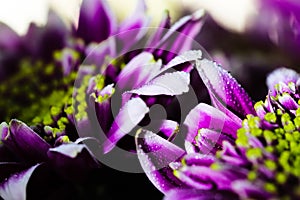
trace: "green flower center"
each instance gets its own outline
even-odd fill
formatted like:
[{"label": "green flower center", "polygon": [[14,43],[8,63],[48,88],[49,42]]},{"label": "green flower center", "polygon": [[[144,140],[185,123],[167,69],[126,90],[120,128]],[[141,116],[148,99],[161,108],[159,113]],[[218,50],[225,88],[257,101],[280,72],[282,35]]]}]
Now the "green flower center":
[{"label": "green flower center", "polygon": [[3,117],[1,121],[9,121],[13,118],[16,118],[24,122],[29,125],[42,125],[44,130],[41,133],[43,138],[49,142],[54,140],[60,135],[65,133],[66,126],[70,123],[67,116],[73,114],[72,96],[73,90],[73,85],[77,75],[74,69],[68,75],[64,75],[63,68],[64,54],[68,53],[72,62],[71,65],[79,61],[80,57],[79,53],[77,51],[67,48],[54,53],[54,60],[50,63],[45,63],[42,61],[32,61],[32,59],[27,58],[20,62],[18,73],[2,82],[0,86],[0,94],[3,98],[0,102],[0,111]]},{"label": "green flower center", "polygon": [[[269,174],[265,180],[264,188],[267,192],[274,193],[281,193],[282,187],[289,182],[298,180],[298,183],[292,186],[299,184],[300,172],[300,108],[297,109],[295,113],[291,112],[286,112],[282,109],[279,108],[273,112],[266,112],[263,119],[256,116],[248,115],[246,119],[243,121],[242,128],[238,130],[237,135],[236,144],[239,148],[244,150],[247,158],[252,164],[248,177],[249,181],[254,181],[260,178],[263,170],[267,170]],[[260,109],[264,102],[258,102],[255,106],[256,110]],[[263,148],[259,147],[255,141],[259,141]],[[296,187],[291,189],[296,190],[300,188]],[[296,193],[291,192],[295,195]]]},{"label": "green flower center", "polygon": [[[64,61],[62,56],[66,49],[64,49],[54,53],[54,59],[53,63],[45,63],[42,61],[33,61],[28,58],[20,62],[20,64],[18,73],[10,77],[0,84],[0,94],[2,98],[0,102],[0,111],[3,117],[0,121],[8,121],[13,118],[17,118],[31,125],[37,123],[52,124],[51,115],[57,115],[67,102],[69,105],[69,97],[71,96],[73,84],[76,77],[76,72],[71,72],[68,76],[63,75],[63,70],[59,63]],[[71,49],[67,49],[72,55],[72,59],[77,60],[79,59],[79,53]]]}]

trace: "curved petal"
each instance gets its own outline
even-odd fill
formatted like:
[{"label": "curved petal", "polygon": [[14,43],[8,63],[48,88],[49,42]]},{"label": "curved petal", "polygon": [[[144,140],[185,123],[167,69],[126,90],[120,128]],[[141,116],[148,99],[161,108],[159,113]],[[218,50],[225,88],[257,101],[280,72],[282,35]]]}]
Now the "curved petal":
[{"label": "curved petal", "polygon": [[251,99],[246,92],[230,74],[215,63],[205,59],[196,62],[196,66],[199,74],[207,88],[209,92],[213,102],[216,107],[231,117],[235,120],[239,121],[237,117],[244,118],[247,114],[251,114],[255,115],[255,111],[253,107],[253,103]]},{"label": "curved petal", "polygon": [[271,95],[275,96],[276,94],[275,86],[281,82],[285,84],[286,85],[291,82],[296,83],[300,79],[300,75],[295,71],[291,69],[284,68],[280,68],[273,71],[273,72],[269,74],[266,81],[268,87],[271,92]]},{"label": "curved petal", "polygon": [[147,126],[143,126],[143,129],[150,130],[155,133],[156,133],[163,138],[167,140],[172,141],[176,136],[179,131],[179,125],[176,121],[164,119],[153,119],[150,117],[151,118],[150,121]]},{"label": "curved petal", "polygon": [[162,68],[162,72],[175,66],[189,62],[195,62],[197,60],[202,58],[202,51],[198,50],[188,50],[190,51],[186,51],[179,55],[174,58]]},{"label": "curved petal", "polygon": [[189,73],[183,72],[174,72],[172,73],[167,73],[163,75],[159,76],[148,83],[137,89],[126,92],[140,95],[150,96],[163,95],[168,95],[172,96],[176,95],[180,95],[184,93],[188,92],[190,80]]},{"label": "curved petal", "polygon": [[91,94],[90,99],[91,103],[91,107],[95,107],[95,110],[91,109],[92,111],[89,115],[90,117],[95,116],[97,119],[95,123],[98,123],[93,126],[93,127],[98,126],[98,128],[100,128],[101,132],[108,133],[113,121],[113,115],[111,109],[111,97],[114,93],[115,90],[113,84],[110,84],[105,87],[100,91],[95,91],[95,92]]},{"label": "curved petal", "polygon": [[190,166],[195,165],[205,166],[208,167],[215,162],[216,158],[216,157],[212,155],[208,155],[196,153],[190,153],[186,155],[185,155],[182,160],[185,164]]},{"label": "curved petal", "polygon": [[194,188],[201,190],[211,190],[215,187],[222,190],[223,189],[230,190],[231,188],[232,177],[226,175],[229,175],[221,172],[223,171],[217,171],[208,166],[202,166],[194,165],[192,166],[184,166],[181,168],[177,170],[175,170],[175,174],[181,181]]},{"label": "curved petal", "polygon": [[98,44],[99,43],[91,43],[85,47],[85,54],[87,55],[84,61],[84,65],[82,66],[90,65],[94,65],[100,68],[101,66],[106,66],[106,68],[101,68],[101,72],[100,73],[104,75],[109,75],[108,72],[111,66],[110,67],[111,60],[107,59],[109,55],[112,58],[116,57],[117,52],[116,47],[116,42],[114,37],[111,37],[107,39]]},{"label": "curved petal", "polygon": [[138,2],[137,0],[137,5],[131,16],[130,16],[121,23],[119,31],[121,33],[116,35],[117,38],[119,43],[122,43],[121,50],[122,54],[124,53],[128,53],[129,49],[134,49],[133,45],[138,41],[147,33],[147,29],[144,28],[149,26],[150,21],[150,17],[146,15],[146,10],[147,10],[145,1],[143,0],[139,0]]},{"label": "curved petal", "polygon": [[0,196],[4,199],[11,199],[26,200],[26,192],[27,184],[32,174],[39,165],[38,163],[37,165],[33,166],[28,169],[23,171],[20,173],[14,175],[9,178],[3,183],[1,184],[0,189]]},{"label": "curved petal", "polygon": [[6,179],[10,177],[11,175],[24,170],[29,167],[27,166],[25,166],[19,163],[15,162],[0,162],[0,183],[4,181]]},{"label": "curved petal", "polygon": [[181,164],[177,165],[174,169],[174,175],[183,182],[193,188],[200,190],[215,190],[213,189],[221,190],[226,190],[231,191],[232,189],[231,185],[233,181],[247,178],[247,173],[248,171],[242,168],[232,166],[222,162],[218,162],[218,159],[214,156],[195,153],[193,154],[188,154],[181,159]]},{"label": "curved petal", "polygon": [[181,158],[185,153],[185,151],[175,145],[155,134],[150,131],[144,130],[140,130],[136,135],[136,146],[137,150],[138,158],[143,169],[146,174],[150,180],[161,192],[165,193],[171,189],[176,188],[184,188],[187,187],[173,175],[173,169],[170,168],[169,164]]},{"label": "curved petal", "polygon": [[68,144],[63,144],[57,147],[49,149],[48,153],[49,159],[49,161],[56,170],[65,177],[72,178],[79,177],[84,175],[84,172],[86,172],[90,169],[91,171],[91,169],[99,167],[99,163],[98,162],[89,151],[85,145],[81,144],[70,143]]},{"label": "curved petal", "polygon": [[115,18],[109,8],[106,0],[83,0],[81,7],[77,31],[77,36],[83,38],[86,43],[95,42],[100,42],[108,38],[115,30],[116,26],[116,22]]},{"label": "curved petal", "polygon": [[194,40],[193,39],[198,33],[201,29],[203,23],[202,21],[204,14],[204,10],[200,10],[189,16],[186,16],[182,18],[171,27],[161,40],[159,44],[153,48],[152,53],[158,58],[164,58],[163,63],[167,63],[173,58],[177,55],[181,53],[190,49],[192,44]]},{"label": "curved petal", "polygon": [[[186,133],[186,141],[191,144],[191,143],[195,142],[195,138],[198,134],[199,129],[209,129],[224,135],[224,137],[227,137],[231,139],[236,139],[236,131],[241,127],[241,123],[235,121],[225,114],[219,110],[213,107],[206,104],[200,103],[193,109],[189,113],[185,119],[184,124],[187,128]],[[186,150],[189,152],[195,152],[188,143],[186,146]],[[224,140],[223,136],[222,137]]]},{"label": "curved petal", "polygon": [[[5,131],[7,132],[2,133],[2,141],[4,145],[5,145],[18,156],[22,159],[23,159],[27,162],[32,161],[36,162],[43,161],[48,158],[46,154],[50,146],[46,141],[41,138],[41,137],[25,124],[22,122],[14,119],[13,121],[12,119],[9,125],[9,130]],[[1,126],[7,127],[7,124],[3,123],[2,122]]]},{"label": "curved petal", "polygon": [[219,150],[223,148],[222,142],[225,141],[229,142],[233,144],[235,140],[230,136],[224,133],[209,129],[204,128],[200,128],[202,129],[199,129],[197,137],[195,138],[195,142],[201,153],[206,154],[210,153],[214,154]]},{"label": "curved petal", "polygon": [[226,141],[223,141],[223,145],[222,143],[223,148],[221,152],[220,150],[221,159],[225,161],[226,163],[231,164],[234,166],[243,166],[250,163],[249,162],[248,160],[241,155],[233,145]]},{"label": "curved petal", "polygon": [[116,86],[122,90],[125,89],[130,89],[138,87],[144,84],[150,80],[158,74],[161,66],[161,61],[155,62],[154,58],[152,54],[147,52],[144,52],[134,57],[125,67],[121,72],[118,77]]},{"label": "curved petal", "polygon": [[5,24],[1,22],[0,25],[0,45],[1,53],[4,49],[4,51],[11,50],[17,50],[18,46],[19,47],[21,40],[21,39],[15,31]]},{"label": "curved petal", "polygon": [[161,39],[166,33],[170,28],[171,24],[171,21],[170,16],[168,11],[166,10],[163,14],[162,20],[160,24],[156,30],[155,28],[155,33],[152,35],[148,41],[146,46],[151,48],[157,45]]},{"label": "curved petal", "polygon": [[76,158],[78,154],[82,152],[82,151],[85,147],[84,145],[69,143],[71,144],[63,144],[59,146],[54,148],[50,148],[48,154],[48,155],[54,153],[54,152],[59,153],[67,157],[72,158]]},{"label": "curved petal", "polygon": [[170,120],[163,120],[161,124],[160,125],[159,131],[163,134],[163,136],[167,138],[170,141],[172,141],[178,132],[179,130],[179,126],[177,122]]},{"label": "curved petal", "polygon": [[146,4],[144,0],[140,0],[139,2],[138,0],[136,7],[131,16],[130,16],[122,22],[122,23],[120,27],[120,32],[126,31],[132,29],[137,29],[143,27],[144,27],[145,21],[149,21],[148,16],[147,18],[145,14],[147,10]]},{"label": "curved petal", "polygon": [[296,102],[294,98],[289,95],[291,94],[285,93],[283,94],[279,96],[278,95],[278,100],[284,108],[291,111],[291,112],[297,110],[299,108],[299,104]]},{"label": "curved petal", "polygon": [[104,153],[108,153],[116,144],[119,140],[131,131],[132,131],[135,126],[140,122],[149,111],[149,109],[143,100],[139,98],[134,98],[130,100],[120,109],[120,110],[117,116],[116,116],[111,128],[108,134],[107,135],[107,139],[104,143],[103,145]]},{"label": "curved petal", "polygon": [[248,199],[258,199],[256,198],[263,199],[267,199],[271,198],[271,195],[264,190],[263,187],[256,185],[246,180],[236,180],[238,181],[234,181],[232,185],[233,190],[237,193],[243,198]]}]

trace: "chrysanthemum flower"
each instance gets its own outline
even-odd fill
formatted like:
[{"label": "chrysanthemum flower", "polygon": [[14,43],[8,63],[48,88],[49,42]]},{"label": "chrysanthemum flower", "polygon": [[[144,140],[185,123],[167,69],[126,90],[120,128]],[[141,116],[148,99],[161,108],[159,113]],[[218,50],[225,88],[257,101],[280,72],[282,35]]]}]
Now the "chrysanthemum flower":
[{"label": "chrysanthemum flower", "polygon": [[[224,2],[229,7],[224,6],[224,9],[219,9],[220,6],[211,6],[213,14],[207,18],[205,23],[201,32],[197,37],[197,41],[209,52],[214,61],[222,63],[223,68],[229,71],[244,87],[255,101],[263,99],[267,90],[265,83],[266,75],[279,66],[291,66],[296,67],[299,62],[299,58],[298,54],[299,50],[299,2],[292,0],[258,0],[256,1],[242,1],[252,5],[245,8],[253,11],[248,20],[245,20],[245,29],[241,32],[235,32],[222,26],[222,22],[227,20],[222,18],[222,13],[227,16],[232,16],[232,19],[235,19],[237,15],[243,9],[238,9],[238,4],[235,6],[229,6],[230,3]],[[214,13],[219,14],[218,21],[215,17]],[[232,7],[238,13],[230,12]],[[231,27],[230,23],[227,24]]]},{"label": "chrysanthemum flower", "polygon": [[[193,38],[200,31],[202,24],[203,11],[198,11],[192,15],[184,17],[171,26],[169,17],[167,12],[159,27],[154,29],[135,29],[118,34],[114,37],[109,38],[93,49],[79,70],[79,75],[75,84],[74,101],[75,108],[74,113],[77,128],[82,137],[90,136],[98,138],[103,147],[103,153],[107,153],[111,151],[122,138],[130,133],[140,124],[146,124],[149,122],[148,115],[151,106],[155,104],[160,104],[165,106],[170,104],[176,95],[180,95],[189,91],[190,75],[197,72],[189,62],[193,62],[195,58],[202,56],[200,51],[192,51],[184,52],[193,46]],[[148,31],[153,32],[149,39],[147,35],[143,36],[142,40],[130,47],[125,42],[133,35],[139,35]],[[171,129],[175,130],[177,126],[176,122],[172,120],[162,120],[155,125],[162,129],[166,126],[172,125]],[[130,141],[133,145],[126,145],[127,147],[131,146],[131,150],[134,150],[134,143]],[[198,84],[191,83],[196,87],[202,87]],[[99,58],[102,58],[102,62],[98,62]],[[94,63],[98,64],[95,69]],[[196,93],[201,94],[200,90]]]},{"label": "chrysanthemum flower", "polygon": [[[98,168],[99,163],[83,142],[85,138],[79,139],[81,129],[87,132],[93,128],[94,116],[90,116],[89,109],[96,109],[96,121],[107,134],[110,140],[106,140],[105,151],[109,151],[127,132],[122,132],[124,127],[129,131],[141,121],[148,109],[145,102],[152,102],[151,96],[160,95],[174,96],[186,92],[189,81],[190,66],[180,66],[190,61],[188,57],[174,58],[177,54],[190,49],[192,39],[202,27],[202,14],[187,16],[172,26],[167,12],[160,26],[148,41],[147,46],[143,49],[128,52],[145,37],[147,32],[143,29],[148,23],[148,17],[144,16],[145,4],[140,0],[135,13],[120,25],[117,24],[105,1],[91,0],[84,0],[81,7],[78,27],[71,31],[62,26],[58,18],[49,18],[48,26],[44,29],[32,26],[24,37],[16,37],[26,49],[25,54],[21,53],[16,59],[17,73],[6,74],[0,88],[0,93],[10,100],[2,101],[3,119],[10,122],[1,124],[0,164],[1,170],[1,179],[0,194],[3,198],[14,199],[26,199],[27,185],[35,173],[44,177],[44,168],[55,177],[65,180],[74,180],[78,175],[82,176],[91,169]],[[122,107],[115,119],[111,119],[110,110],[111,97],[118,91],[127,92],[123,99]],[[166,120],[162,124],[162,128],[167,134],[178,126],[175,122]],[[123,121],[131,111],[135,114],[133,123]],[[121,55],[121,59],[107,65],[106,58],[114,58]],[[82,79],[81,85],[75,84],[75,91],[73,95],[73,86],[77,76]],[[173,67],[180,67],[180,71],[162,74]],[[89,67],[78,67],[88,54],[85,64]],[[172,80],[170,88],[164,88],[168,79]],[[146,101],[138,96],[150,96]],[[153,66],[150,68],[142,68],[144,64]],[[96,129],[91,131],[95,135],[99,134]],[[153,91],[153,88],[161,86],[158,90]],[[57,36],[56,40],[52,41],[52,36]],[[20,118],[24,123],[18,120],[9,118]],[[135,34],[126,34],[132,30]],[[117,83],[118,88],[114,87],[113,83]],[[122,130],[117,126],[122,123]],[[117,47],[122,47],[120,53]],[[11,188],[17,188],[15,193]],[[102,71],[103,65],[107,70]],[[34,42],[26,44],[29,40]],[[96,46],[100,47],[92,51]]]},{"label": "chrysanthemum flower", "polygon": [[270,74],[267,81],[270,92],[267,96],[265,102],[259,102],[254,105],[246,93],[234,79],[224,70],[212,62],[203,60],[198,63],[197,69],[210,92],[214,107],[204,104],[199,104],[189,113],[185,121],[186,129],[185,151],[172,143],[146,130],[142,130],[137,136],[136,143],[140,161],[148,177],[159,190],[166,194],[165,199],[289,199],[299,199],[299,124],[298,120],[299,100],[299,76],[295,71],[284,68],[279,69]]}]

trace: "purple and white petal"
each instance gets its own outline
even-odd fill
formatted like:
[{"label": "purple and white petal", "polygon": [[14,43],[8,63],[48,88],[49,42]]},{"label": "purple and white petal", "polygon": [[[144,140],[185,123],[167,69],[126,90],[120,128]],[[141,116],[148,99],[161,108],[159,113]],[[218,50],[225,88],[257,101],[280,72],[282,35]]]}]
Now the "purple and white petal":
[{"label": "purple and white petal", "polygon": [[20,158],[23,159],[28,162],[33,160],[36,162],[40,161],[44,161],[47,157],[47,152],[50,147],[50,145],[44,140],[28,126],[22,122],[14,119],[10,122],[9,126],[9,130],[7,130],[7,124],[1,124],[2,128],[3,126],[6,127],[1,129],[7,131],[2,132],[2,137],[1,139],[4,145],[5,145]]},{"label": "purple and white petal", "polygon": [[91,43],[85,47],[85,53],[87,56],[84,61],[84,64],[87,65],[95,65],[100,68],[102,66],[105,64],[106,68],[102,69],[102,67],[100,73],[103,74],[107,75],[106,74],[108,70],[109,66],[106,66],[110,63],[106,60],[108,56],[114,57],[113,58],[117,56],[116,47],[116,42],[114,37],[111,37],[107,39],[98,44],[99,43]]},{"label": "purple and white petal", "polygon": [[296,102],[294,98],[293,98],[287,93],[283,93],[283,94],[278,96],[278,100],[285,109],[293,111],[291,110],[297,110],[299,107],[298,103]]},{"label": "purple and white petal", "polygon": [[180,159],[185,153],[185,151],[177,146],[155,134],[150,131],[144,130],[140,130],[136,135],[136,146],[137,150],[138,158],[143,169],[146,174],[150,180],[161,192],[165,193],[171,189],[178,188],[185,188],[187,187],[173,175],[173,169],[171,169],[169,165],[170,163]]},{"label": "purple and white petal", "polygon": [[116,144],[119,140],[127,134],[131,132],[133,129],[144,117],[149,111],[149,109],[143,100],[139,98],[133,98],[127,102],[120,110],[116,117],[108,134],[107,133],[107,138],[103,145],[103,147],[104,153],[108,153]]},{"label": "purple and white petal", "polygon": [[154,58],[152,54],[147,52],[144,52],[134,57],[125,67],[121,72],[118,77],[116,87],[120,88],[122,90],[126,89],[130,89],[138,87],[146,83],[157,75],[158,75],[159,71],[161,67],[161,61],[155,62]]},{"label": "purple and white petal", "polygon": [[4,182],[0,185],[0,196],[4,199],[15,200],[13,199],[20,200],[26,200],[26,191],[28,182],[31,176],[35,170],[39,165],[38,163],[37,165],[33,166],[30,168],[19,173],[15,174],[10,177]]},{"label": "purple and white petal", "polygon": [[163,67],[161,72],[165,71],[171,68],[179,65],[182,64],[189,62],[195,62],[196,60],[200,60],[202,57],[202,51],[198,50],[188,50],[190,51],[186,51],[181,54],[177,56],[173,59],[167,64]]},{"label": "purple and white petal", "polygon": [[163,16],[160,25],[155,30],[154,28],[155,32],[150,38],[147,43],[146,47],[150,48],[150,49],[156,46],[170,28],[171,26],[171,19],[168,11],[166,10],[163,14]]},{"label": "purple and white petal", "polygon": [[201,77],[209,92],[213,102],[216,107],[236,120],[238,120],[238,117],[243,118],[248,114],[255,114],[255,111],[253,107],[253,103],[251,99],[246,92],[234,78],[230,74],[215,63],[208,60],[204,59],[196,62],[197,69]]},{"label": "purple and white petal", "polygon": [[[113,116],[111,108],[111,97],[114,93],[115,90],[113,84],[112,84],[105,86],[101,91],[97,91],[90,95],[90,104],[91,110],[89,114],[90,117],[96,117],[97,119],[97,123],[96,121],[93,127],[97,126],[104,133],[108,133],[113,121]],[[93,108],[95,109],[93,111],[92,107]]]},{"label": "purple and white petal", "polygon": [[161,40],[159,44],[151,51],[156,57],[160,57],[164,58],[163,63],[167,63],[171,60],[177,55],[185,51],[190,50],[192,45],[194,41],[193,38],[198,34],[201,29],[203,23],[202,19],[204,15],[204,10],[200,10],[189,16],[186,16],[182,18],[171,27]]},{"label": "purple and white petal", "polygon": [[198,134],[199,129],[203,128],[208,129],[214,130],[218,132],[226,134],[226,137],[235,138],[236,138],[236,131],[241,127],[240,123],[233,120],[225,114],[219,110],[213,107],[206,104],[200,103],[200,104],[190,111],[186,118],[184,122],[184,124],[187,128],[186,137],[186,150],[189,152],[194,152],[194,148],[190,148],[190,144],[194,142],[195,138]]},{"label": "purple and white petal", "polygon": [[268,87],[271,92],[271,95],[274,96],[276,95],[275,86],[281,82],[286,84],[287,86],[289,82],[298,83],[296,82],[300,79],[300,75],[295,71],[291,69],[284,68],[280,68],[273,71],[273,72],[268,75],[266,82]]},{"label": "purple and white petal", "polygon": [[202,128],[200,129],[199,129],[197,137],[195,139],[195,143],[200,151],[200,152],[204,154],[208,154],[210,153],[215,154],[218,150],[222,149],[222,142],[225,141],[229,142],[233,144],[234,143],[234,139],[230,135],[226,135],[226,134],[219,131],[212,130],[210,129]]},{"label": "purple and white petal", "polygon": [[225,161],[226,163],[231,164],[234,166],[244,166],[250,163],[249,162],[248,160],[247,162],[247,158],[243,156],[243,155],[238,152],[237,151],[237,150],[232,144],[227,141],[223,141],[222,148],[221,152],[220,150],[221,159]]},{"label": "purple and white petal", "polygon": [[271,198],[271,194],[266,192],[263,187],[252,183],[246,180],[237,180],[232,183],[232,187],[233,191],[237,193],[241,197],[247,199],[253,199],[251,198],[258,199],[256,198],[263,199],[267,199]]},{"label": "purple and white petal", "polygon": [[171,73],[167,73],[157,77],[148,83],[137,89],[132,90],[126,93],[129,93],[148,96],[165,95],[173,96],[176,95],[180,95],[184,93],[188,92],[189,88],[190,78],[189,73],[183,72],[175,72]]},{"label": "purple and white petal", "polygon": [[[161,137],[169,141],[172,141],[176,136],[179,132],[179,125],[176,121],[164,119],[152,119],[150,115],[151,121],[145,126],[143,126],[143,129],[150,130],[155,133],[159,135]],[[150,112],[151,114],[151,111]]]},{"label": "purple and white petal", "polygon": [[[62,160],[59,160],[59,156],[61,158],[65,157],[64,161],[65,160],[70,159],[82,159],[86,161],[89,160],[92,162],[87,162],[81,163],[87,166],[90,164],[91,166],[96,165],[97,162],[93,157],[91,153],[87,148],[86,145],[82,144],[70,143],[66,143],[68,144],[63,144],[57,147],[49,149],[48,154],[49,158],[58,161],[60,165],[66,165],[67,163]],[[79,157],[82,156],[81,158]]]},{"label": "purple and white petal", "polygon": [[163,120],[161,124],[160,125],[159,131],[170,141],[172,141],[178,132],[179,130],[179,124],[177,122],[170,120]]},{"label": "purple and white petal", "polygon": [[208,167],[216,161],[216,157],[212,155],[201,154],[197,153],[190,153],[186,155],[185,155],[183,159],[184,163],[187,165],[191,166],[193,165],[206,166]]},{"label": "purple and white petal", "polygon": [[100,165],[99,163],[93,155],[84,144],[69,143],[67,144],[63,144],[57,147],[49,149],[48,154],[49,159],[48,162],[52,167],[54,169],[62,176],[69,179],[76,180],[76,178],[81,178],[85,176],[90,170],[98,168]]},{"label": "purple and white petal", "polygon": [[117,40],[118,38],[118,43],[121,43],[121,54],[128,53],[129,50],[136,48],[132,45],[136,44],[147,32],[149,30],[146,28],[150,23],[150,17],[146,15],[145,15],[147,8],[146,9],[146,4],[144,0],[139,0],[138,2],[137,0],[137,5],[131,16],[130,16],[122,22],[118,30],[119,34],[116,35]]},{"label": "purple and white petal", "polygon": [[214,170],[210,167],[204,166],[193,165],[191,166],[184,166],[181,168],[175,171],[174,173],[181,181],[185,183],[191,187],[201,190],[211,190],[215,187],[216,187],[221,190],[223,189],[228,190],[232,189],[231,188],[232,176],[226,176],[229,175],[222,172],[223,171],[218,171]]}]

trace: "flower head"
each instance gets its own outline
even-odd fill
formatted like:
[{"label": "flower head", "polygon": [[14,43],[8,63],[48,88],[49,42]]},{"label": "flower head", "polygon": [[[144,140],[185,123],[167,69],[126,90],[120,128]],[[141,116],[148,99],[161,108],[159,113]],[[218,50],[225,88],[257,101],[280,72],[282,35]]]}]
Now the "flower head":
[{"label": "flower head", "polygon": [[[141,164],[149,178],[162,192],[166,194],[166,199],[212,199],[216,198],[225,199],[244,199],[252,198],[257,199],[264,198],[268,199],[287,198],[294,199],[299,197],[299,145],[298,102],[299,98],[298,85],[299,75],[292,70],[284,68],[279,69],[270,74],[267,81],[270,91],[266,98],[265,102],[259,102],[254,105],[245,92],[228,73],[209,61],[199,61],[198,70],[204,82],[209,89],[215,108],[205,104],[198,104],[188,115],[185,122],[187,135],[185,142],[186,151],[175,145],[154,135],[149,131],[144,130],[136,140],[139,157]],[[225,85],[220,88],[220,83]]]},{"label": "flower head", "polygon": [[[111,37],[104,41],[98,46],[91,51],[85,62],[80,68],[77,82],[75,83],[74,102],[75,108],[74,112],[78,131],[83,136],[90,136],[97,137],[102,144],[104,153],[110,152],[122,139],[127,137],[140,123],[149,123],[149,118],[147,118],[151,106],[155,104],[170,105],[176,95],[180,95],[189,92],[190,74],[195,72],[194,67],[188,62],[194,62],[195,58],[203,56],[200,51],[191,51],[183,52],[191,47],[193,41],[192,39],[201,28],[203,12],[200,11],[183,18],[170,27],[168,12],[159,27],[155,30],[149,38],[144,37],[142,41],[142,45],[119,49],[118,42],[124,43],[124,37],[127,37],[138,34],[135,29],[117,34],[115,37]],[[159,127],[166,123],[176,125],[168,121],[161,120],[155,123],[155,127]],[[104,59],[101,63],[97,63],[96,67],[92,64],[95,59],[99,60],[99,57]],[[149,31],[148,29],[142,29],[142,32]],[[134,145],[130,145],[132,150],[134,150]]]},{"label": "flower head", "polygon": [[[158,29],[147,42],[147,48],[139,49],[134,49],[136,45],[143,41],[147,34],[144,28],[148,23],[148,17],[144,15],[145,8],[144,1],[140,1],[133,16],[128,18],[122,24],[117,24],[105,1],[95,0],[84,0],[81,7],[78,26],[69,31],[54,14],[45,28],[40,28],[33,25],[25,36],[12,38],[21,42],[25,49],[16,60],[17,73],[7,77],[1,82],[0,93],[7,97],[8,101],[1,101],[4,116],[6,121],[1,124],[1,137],[0,152],[1,156],[0,160],[1,174],[0,195],[5,198],[25,199],[27,186],[30,180],[36,183],[36,176],[47,177],[44,172],[48,170],[50,174],[59,179],[65,184],[70,180],[75,181],[95,168],[100,167],[99,163],[83,142],[90,140],[95,141],[95,138],[78,138],[82,136],[94,136],[98,139],[97,127],[100,125],[107,137],[100,141],[104,146],[104,151],[110,151],[116,143],[140,123],[149,110],[147,105],[161,99],[153,97],[163,95],[169,96],[180,95],[188,90],[190,66],[184,65],[192,59],[176,57],[177,53],[190,49],[192,39],[200,29],[202,24],[202,15],[196,14],[184,18],[170,28],[170,19],[167,12]],[[158,121],[157,126],[167,137],[171,137],[178,124],[171,120]],[[119,91],[122,95],[118,113],[113,120],[111,104],[112,99]],[[179,66],[180,70],[171,73],[166,70]],[[19,193],[12,193],[10,188],[18,187]],[[79,66],[85,58],[86,67]],[[110,64],[107,59],[117,57]],[[76,78],[80,79],[81,84],[77,84]],[[87,135],[80,135],[82,129]],[[128,117],[133,121],[127,122]],[[45,44],[52,48],[45,48]],[[28,43],[29,40],[37,42]],[[198,52],[193,52],[198,56]]]}]

